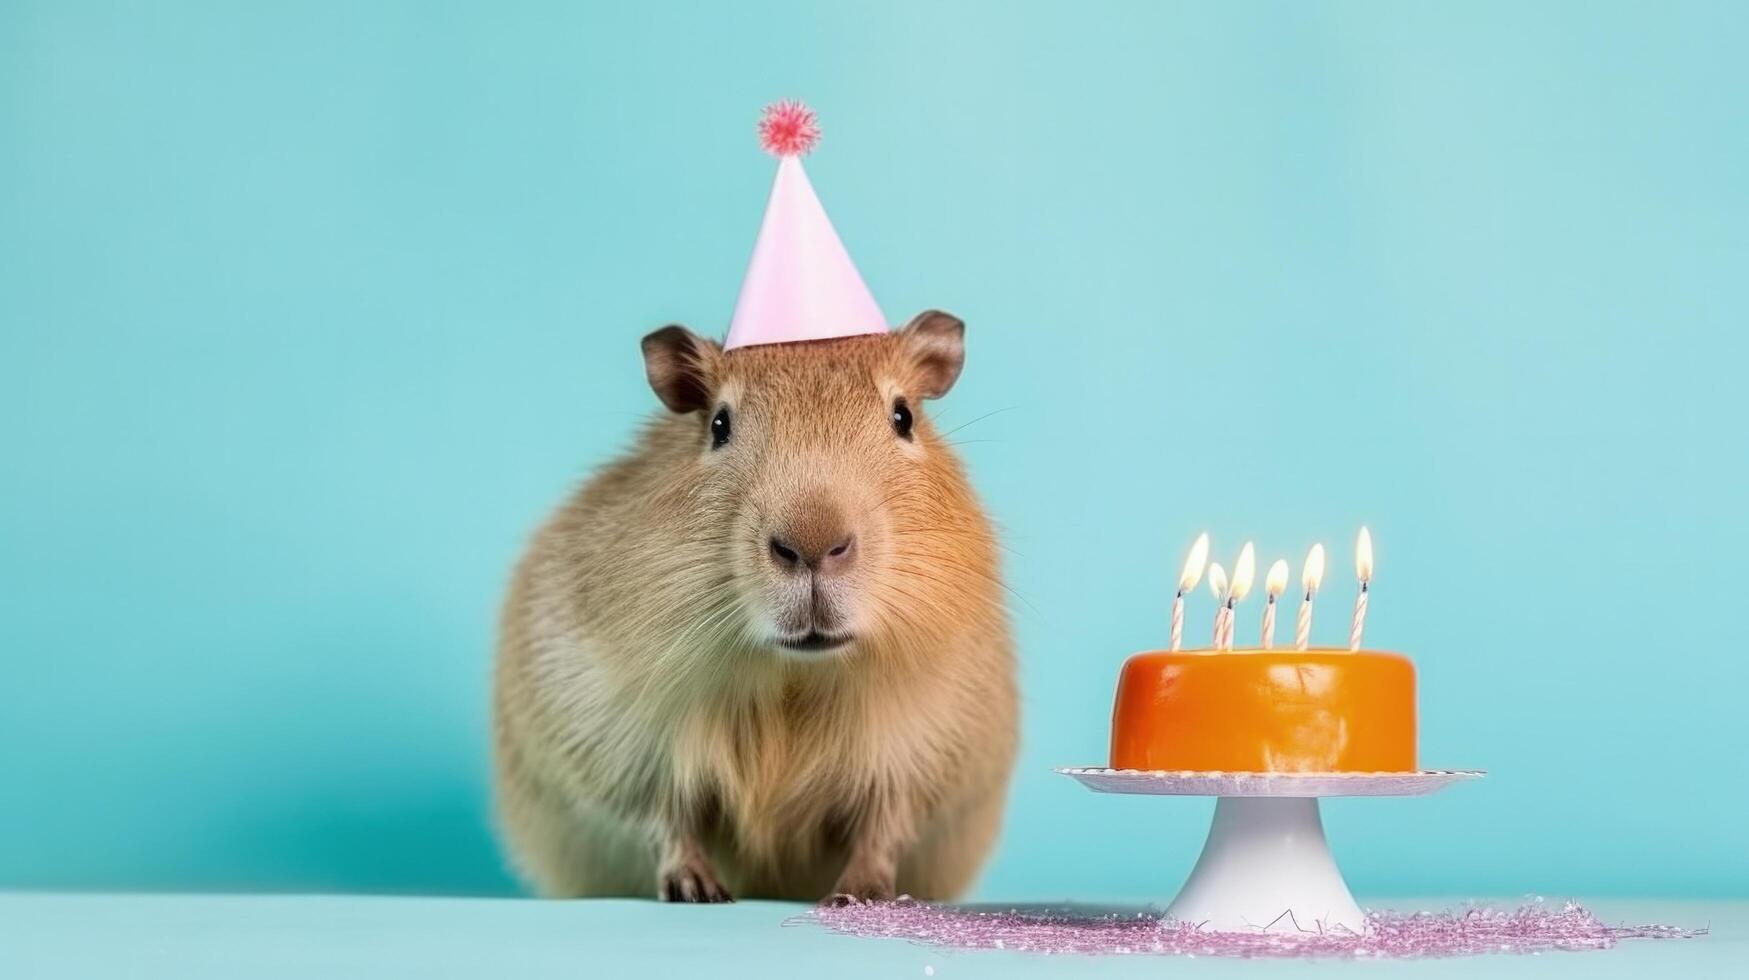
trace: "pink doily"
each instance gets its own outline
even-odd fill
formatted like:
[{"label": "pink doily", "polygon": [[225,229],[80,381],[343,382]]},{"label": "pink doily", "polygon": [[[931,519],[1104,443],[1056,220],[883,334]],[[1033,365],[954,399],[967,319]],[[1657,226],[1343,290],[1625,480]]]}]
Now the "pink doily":
[{"label": "pink doily", "polygon": [[1293,922],[1281,921],[1265,932],[1209,932],[1194,924],[1165,921],[1157,910],[1120,912],[1067,908],[1011,908],[935,905],[903,899],[888,903],[863,903],[815,909],[803,917],[840,934],[869,938],[899,938],[923,945],[968,949],[1006,949],[1044,954],[1163,955],[1234,957],[1307,957],[1406,958],[1610,949],[1623,939],[1689,939],[1707,932],[1660,925],[1608,925],[1574,902],[1551,908],[1538,900],[1513,911],[1472,905],[1453,911],[1409,913],[1371,912],[1366,933],[1300,931]]}]

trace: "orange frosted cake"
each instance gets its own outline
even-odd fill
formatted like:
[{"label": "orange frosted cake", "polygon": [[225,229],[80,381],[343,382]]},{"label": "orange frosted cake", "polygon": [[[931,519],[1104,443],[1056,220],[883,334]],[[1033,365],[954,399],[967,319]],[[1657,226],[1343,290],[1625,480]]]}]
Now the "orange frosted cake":
[{"label": "orange frosted cake", "polygon": [[1334,650],[1269,650],[1148,652],[1131,657],[1122,668],[1113,716],[1110,766],[1115,769],[1256,772],[1362,772],[1413,771],[1418,767],[1414,664],[1404,656],[1386,652]]}]

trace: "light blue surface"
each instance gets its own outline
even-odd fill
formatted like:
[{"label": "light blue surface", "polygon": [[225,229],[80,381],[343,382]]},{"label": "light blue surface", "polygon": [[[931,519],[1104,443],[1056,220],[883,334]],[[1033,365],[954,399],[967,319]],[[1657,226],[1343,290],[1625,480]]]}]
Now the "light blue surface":
[{"label": "light blue surface", "polygon": [[[980,895],[1169,897],[1201,844],[1209,802],[1095,797],[1047,768],[1103,761],[1113,676],[1124,655],[1163,641],[1169,583],[1188,540],[1208,528],[1224,561],[1254,537],[1266,561],[1327,540],[1335,561],[1318,634],[1343,635],[1353,529],[1371,524],[1380,558],[1368,637],[1418,659],[1426,764],[1492,769],[1489,780],[1423,800],[1334,800],[1325,815],[1344,870],[1362,893],[1744,895],[1749,782],[1720,775],[1749,741],[1742,612],[1749,295],[1749,9],[1741,4],[744,4],[115,3],[10,0],[0,5],[0,883],[33,887],[349,889],[508,892],[487,827],[485,729],[491,625],[507,568],[532,524],[657,405],[643,383],[637,338],[670,319],[715,332],[727,322],[773,169],[750,131],[759,106],[784,95],[813,101],[827,133],[808,170],[855,258],[891,318],[940,305],[970,322],[968,372],[940,408],[1005,534],[1024,672],[1025,742],[1008,829]],[[578,924],[537,946],[552,969],[641,908],[358,904],[326,910],[503,909],[519,923]],[[295,932],[261,917],[265,948],[302,963]],[[409,911],[439,965],[449,929]],[[1189,633],[1207,634],[1210,604],[1198,597]],[[832,939],[783,933],[822,958]]]},{"label": "light blue surface", "polygon": [[[750,980],[802,977],[961,978],[1227,976],[1299,976],[1357,969],[1372,977],[1740,977],[1749,961],[1749,907],[1741,902],[1605,902],[1593,909],[1608,923],[1711,926],[1711,935],[1694,940],[1632,940],[1605,951],[1385,962],[1265,961],[1177,957],[1050,957],[1017,952],[944,950],[896,941],[842,937],[796,919],[806,906],[760,902],[700,908],[622,901],[542,902],[528,900],[343,897],[87,896],[0,894],[0,975],[50,980],[91,977],[163,976],[189,980],[228,978],[452,977],[591,978],[651,976],[653,953],[662,954],[658,976]],[[1442,903],[1425,902],[1403,907],[1434,908]]]}]

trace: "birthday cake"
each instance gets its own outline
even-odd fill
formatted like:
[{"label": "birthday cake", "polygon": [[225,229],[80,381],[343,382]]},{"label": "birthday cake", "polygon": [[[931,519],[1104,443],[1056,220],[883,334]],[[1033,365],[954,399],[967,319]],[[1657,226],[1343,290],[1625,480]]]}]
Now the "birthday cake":
[{"label": "birthday cake", "polygon": [[1207,564],[1210,589],[1218,600],[1213,649],[1180,652],[1184,598],[1202,577],[1208,552],[1208,535],[1198,538],[1183,569],[1173,607],[1171,650],[1139,654],[1129,659],[1121,671],[1112,721],[1110,765],[1112,769],[1281,773],[1407,772],[1417,770],[1416,690],[1413,663],[1399,654],[1360,650],[1373,563],[1370,532],[1362,528],[1356,543],[1356,571],[1360,586],[1347,649],[1309,649],[1313,600],[1323,580],[1325,558],[1322,544],[1312,547],[1302,574],[1304,597],[1296,623],[1294,650],[1274,649],[1277,602],[1289,583],[1286,561],[1276,561],[1267,574],[1260,647],[1233,649],[1234,612],[1251,587],[1256,563],[1253,545],[1243,547],[1230,580],[1220,564]]},{"label": "birthday cake", "polygon": [[1408,772],[1418,768],[1414,664],[1399,654],[1371,651],[1242,649],[1141,653],[1126,661],[1120,676],[1112,722],[1110,767],[1116,769],[1251,772]]}]

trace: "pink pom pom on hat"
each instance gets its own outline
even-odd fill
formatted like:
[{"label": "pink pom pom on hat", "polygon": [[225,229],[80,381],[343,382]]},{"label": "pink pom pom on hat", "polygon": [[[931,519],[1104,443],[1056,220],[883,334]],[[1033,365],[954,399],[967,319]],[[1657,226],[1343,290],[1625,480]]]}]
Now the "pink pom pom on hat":
[{"label": "pink pom pom on hat", "polygon": [[801,165],[800,156],[812,150],[820,135],[814,112],[799,102],[785,101],[766,107],[758,127],[761,146],[781,160],[724,346],[725,350],[754,345],[825,339],[886,332],[890,327],[834,230]]}]

